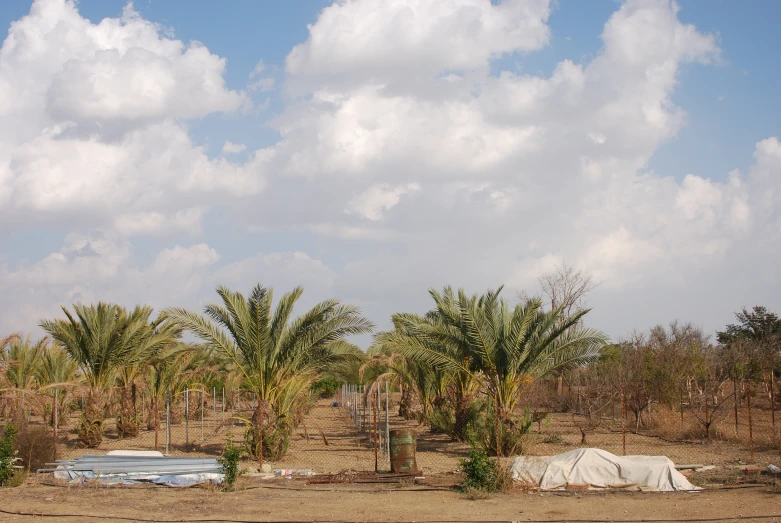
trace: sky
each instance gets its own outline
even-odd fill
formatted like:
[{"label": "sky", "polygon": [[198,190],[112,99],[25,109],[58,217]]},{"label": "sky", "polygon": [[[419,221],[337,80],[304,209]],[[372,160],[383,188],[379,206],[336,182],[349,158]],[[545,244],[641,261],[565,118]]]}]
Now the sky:
[{"label": "sky", "polygon": [[388,328],[393,311],[425,312],[432,304],[426,290],[448,284],[475,293],[503,285],[506,299],[539,292],[538,278],[564,263],[579,268],[600,284],[589,294],[587,323],[614,338],[676,320],[695,323],[711,334],[733,321],[735,310],[760,304],[781,313],[781,117],[781,69],[776,66],[781,36],[772,25],[781,18],[778,1],[615,0],[303,0],[299,2],[116,0],[4,0],[0,10],[0,335],[21,331],[40,336],[39,321],[63,315],[60,306],[109,300],[123,305],[182,306],[197,310],[215,300],[217,284],[248,292],[258,282],[284,293],[297,284],[305,287],[298,312],[330,296],[357,305],[381,329]]}]

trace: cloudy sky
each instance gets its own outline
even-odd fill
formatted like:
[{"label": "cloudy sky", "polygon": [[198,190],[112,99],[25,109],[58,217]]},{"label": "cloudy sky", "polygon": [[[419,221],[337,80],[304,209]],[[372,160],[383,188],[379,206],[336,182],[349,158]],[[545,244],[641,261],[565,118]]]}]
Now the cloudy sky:
[{"label": "cloudy sky", "polygon": [[429,305],[426,289],[450,284],[476,293],[504,283],[506,297],[537,290],[537,278],[562,262],[579,267],[602,284],[591,294],[589,323],[615,337],[676,319],[694,322],[710,333],[730,322],[735,309],[758,304],[781,310],[781,71],[777,66],[781,38],[773,24],[781,18],[778,1],[576,0],[310,0],[297,2],[117,0],[3,0],[0,9],[0,207],[0,334],[22,330],[40,334],[36,324],[73,301],[201,307],[214,299],[217,283],[247,291],[256,281],[283,291],[299,283],[306,287],[302,307],[332,295],[356,304],[381,328],[394,310],[425,311]]}]

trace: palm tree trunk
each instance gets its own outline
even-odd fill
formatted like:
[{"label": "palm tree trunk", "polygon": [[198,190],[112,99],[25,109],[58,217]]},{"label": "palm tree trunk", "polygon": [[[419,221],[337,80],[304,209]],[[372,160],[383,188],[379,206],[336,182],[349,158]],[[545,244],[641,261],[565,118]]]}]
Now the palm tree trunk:
[{"label": "palm tree trunk", "polygon": [[259,472],[263,472],[263,414],[261,405],[262,403],[258,396],[256,416],[258,451],[258,458]]},{"label": "palm tree trunk", "polygon": [[104,407],[102,400],[102,391],[96,390],[91,388],[88,394],[87,400],[84,411],[80,420],[80,424],[78,430],[80,443],[84,446],[90,448],[95,448],[99,446],[103,438]]}]

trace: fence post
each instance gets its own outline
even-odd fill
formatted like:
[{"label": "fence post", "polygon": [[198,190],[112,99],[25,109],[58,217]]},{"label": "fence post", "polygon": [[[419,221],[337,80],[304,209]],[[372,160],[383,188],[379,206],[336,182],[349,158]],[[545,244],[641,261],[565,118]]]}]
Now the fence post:
[{"label": "fence post", "polygon": [[378,449],[378,401],[374,394],[371,394],[372,398],[372,402],[373,426],[373,447],[375,462],[375,473],[379,472]]},{"label": "fence post", "polygon": [[750,462],[753,463],[755,462],[755,453],[753,437],[752,413],[751,402],[751,381],[749,378],[746,382],[746,394],[748,414],[749,437],[750,451]]},{"label": "fence post", "polygon": [[203,442],[204,438],[204,419],[205,403],[204,392],[203,387],[200,392],[201,400],[201,442]]},{"label": "fence post", "polygon": [[56,453],[56,448],[58,432],[58,423],[59,419],[58,412],[58,388],[55,388],[55,392],[53,410],[53,423],[54,435],[55,455]]},{"label": "fence post", "polygon": [[[381,414],[382,410],[381,405],[381,392],[382,384],[377,379],[376,383],[377,387],[376,402],[376,414],[377,420],[375,420],[375,426],[381,424]],[[377,431],[377,428],[374,428],[378,435],[378,446],[382,449],[383,439],[383,431]]]},{"label": "fence post", "polygon": [[225,413],[225,389],[223,386],[222,391],[222,412]]},{"label": "fence post", "polygon": [[217,429],[217,402],[216,391],[216,387],[213,387],[213,403],[214,425],[214,431],[216,435]]},{"label": "fence post", "polygon": [[186,443],[185,448],[189,447],[189,388],[186,388],[184,396],[185,402],[185,429]]},{"label": "fence post", "polygon": [[388,459],[390,464],[390,449],[389,426],[389,383],[386,378],[385,385],[385,432],[386,444]]},{"label": "fence post", "polygon": [[621,390],[622,420],[622,437],[623,455],[626,455],[626,412],[625,393],[623,387]]},{"label": "fence post", "polygon": [[166,392],[166,455],[170,454],[169,453],[170,437],[171,437],[170,430],[170,403],[171,399],[170,388]]}]

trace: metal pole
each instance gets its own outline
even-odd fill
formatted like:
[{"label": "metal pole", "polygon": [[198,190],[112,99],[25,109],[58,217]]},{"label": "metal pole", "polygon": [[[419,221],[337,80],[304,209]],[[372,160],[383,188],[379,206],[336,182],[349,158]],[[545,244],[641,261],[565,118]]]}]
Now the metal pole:
[{"label": "metal pole", "polygon": [[[374,423],[379,426],[382,422],[381,413],[382,415],[382,384],[378,380],[377,385],[377,409],[376,415],[379,420]],[[378,441],[377,442],[379,448],[382,448],[382,437],[385,430],[377,430],[375,427],[375,432],[377,432]]]},{"label": "metal pole", "polygon": [[184,397],[185,401],[185,424],[186,434],[185,432],[186,439],[186,443],[185,447],[187,448],[189,445],[189,390],[190,389],[186,388]]},{"label": "metal pole", "polygon": [[204,419],[205,403],[204,390],[202,389],[200,393],[201,399],[201,441],[205,440],[204,439]]},{"label": "metal pole", "polygon": [[385,435],[388,460],[390,463],[390,449],[389,426],[389,385],[386,379],[385,386],[385,429],[386,433]]},{"label": "metal pole", "polygon": [[214,424],[214,431],[216,434],[217,430],[217,404],[216,387],[213,387],[213,402]]},{"label": "metal pole", "polygon": [[55,388],[55,392],[53,410],[53,416],[54,438],[55,449],[56,447],[58,427],[58,388]]},{"label": "metal pole", "polygon": [[170,436],[170,399],[171,401],[170,392],[170,388],[166,394],[166,455],[169,454]]}]

